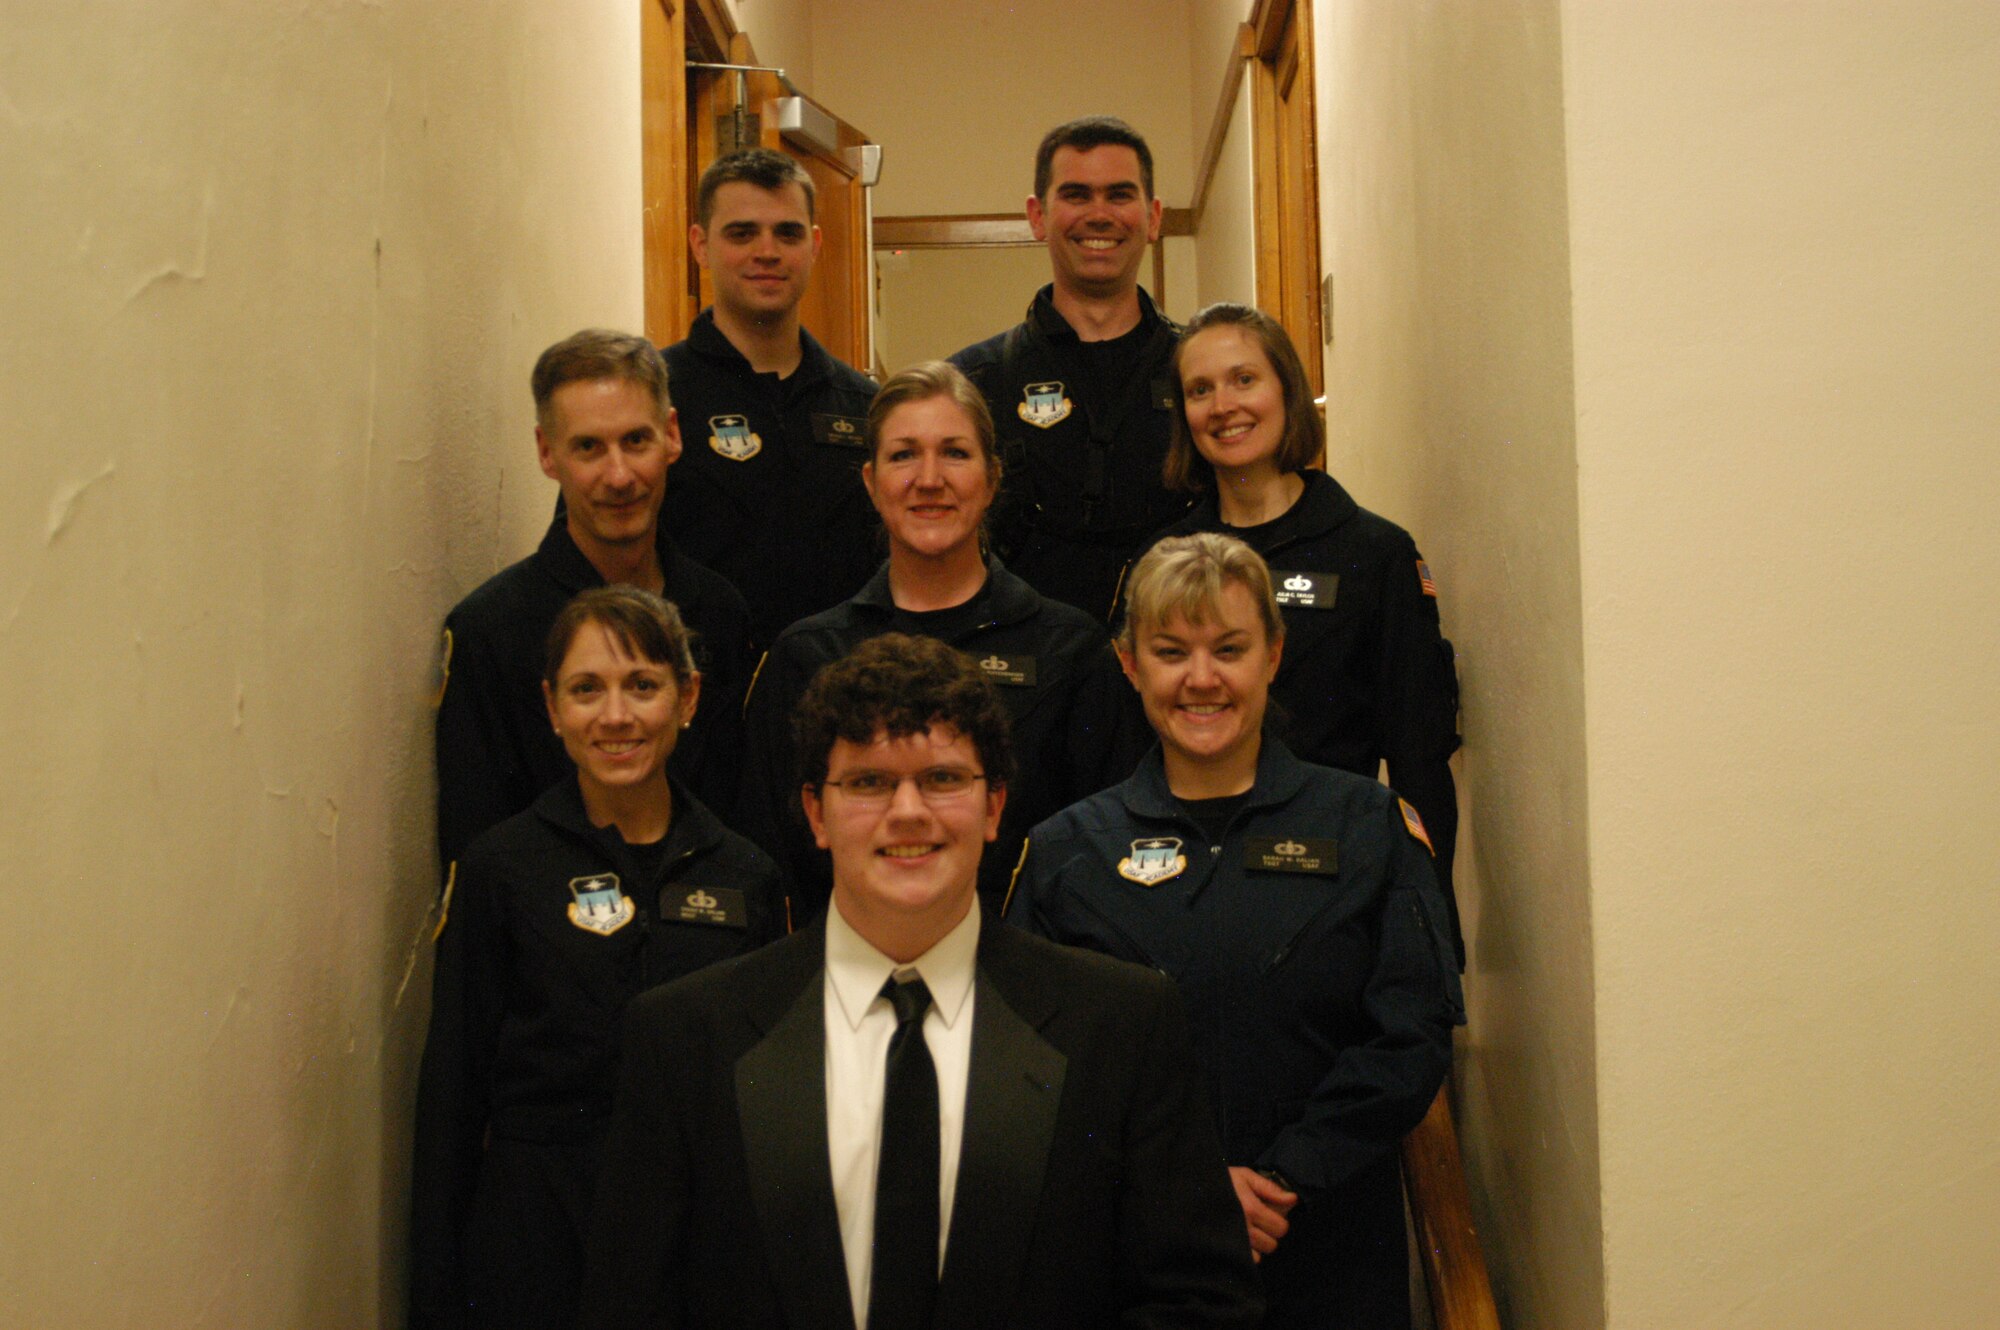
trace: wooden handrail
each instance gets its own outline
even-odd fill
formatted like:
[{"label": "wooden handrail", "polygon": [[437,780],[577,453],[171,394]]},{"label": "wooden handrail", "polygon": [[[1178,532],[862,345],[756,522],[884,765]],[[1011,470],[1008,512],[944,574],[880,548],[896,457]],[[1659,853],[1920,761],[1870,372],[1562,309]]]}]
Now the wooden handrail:
[{"label": "wooden handrail", "polygon": [[1469,1193],[1446,1088],[1442,1087],[1423,1121],[1405,1138],[1402,1148],[1404,1179],[1436,1330],[1501,1330],[1488,1273],[1472,1216]]}]

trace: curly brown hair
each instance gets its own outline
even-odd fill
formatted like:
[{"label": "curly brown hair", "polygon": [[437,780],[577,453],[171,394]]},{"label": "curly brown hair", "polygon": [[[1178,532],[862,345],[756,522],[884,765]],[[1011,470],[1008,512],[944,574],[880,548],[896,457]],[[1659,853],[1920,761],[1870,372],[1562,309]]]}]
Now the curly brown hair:
[{"label": "curly brown hair", "polygon": [[795,709],[793,720],[801,784],[817,789],[826,776],[833,746],[839,739],[865,746],[884,736],[897,739],[926,732],[933,725],[947,726],[972,741],[990,790],[1010,784],[1014,767],[1009,716],[994,689],[972,658],[935,639],[890,632],[870,639],[818,670]]}]

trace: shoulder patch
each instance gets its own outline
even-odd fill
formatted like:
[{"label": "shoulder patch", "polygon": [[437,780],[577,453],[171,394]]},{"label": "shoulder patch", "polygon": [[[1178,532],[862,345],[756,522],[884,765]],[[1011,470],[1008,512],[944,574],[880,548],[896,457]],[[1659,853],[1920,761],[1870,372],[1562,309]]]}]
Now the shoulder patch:
[{"label": "shoulder patch", "polygon": [[1416,562],[1416,567],[1422,593],[1433,598],[1438,596],[1437,586],[1425,561],[1419,558]]},{"label": "shoulder patch", "polygon": [[440,675],[433,703],[434,709],[441,707],[449,681],[454,645],[454,636],[450,627],[443,629],[440,671]]},{"label": "shoulder patch", "polygon": [[1399,797],[1398,802],[1404,825],[1414,839],[1419,840],[1435,858],[1435,849],[1428,835],[1422,820],[1416,809],[1407,801]]}]

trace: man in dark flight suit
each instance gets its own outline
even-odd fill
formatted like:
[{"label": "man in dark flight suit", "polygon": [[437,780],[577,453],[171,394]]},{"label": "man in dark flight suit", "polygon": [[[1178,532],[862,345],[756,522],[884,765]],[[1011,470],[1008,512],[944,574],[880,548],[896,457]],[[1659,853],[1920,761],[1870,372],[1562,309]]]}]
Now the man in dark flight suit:
[{"label": "man in dark flight suit", "polygon": [[1053,282],[1036,293],[1023,324],[951,356],[986,397],[999,437],[1007,476],[990,518],[994,547],[1012,571],[1039,591],[1111,623],[1119,572],[1153,533],[1187,509],[1190,500],[1165,489],[1160,474],[1171,432],[1172,391],[1169,360],[1180,330],[1158,312],[1137,281],[1147,245],[1159,239],[1163,205],[1154,195],[1151,150],[1131,127],[1111,117],[1091,117],[1057,126],[1040,143],[1026,217],[1051,254]]},{"label": "man in dark flight suit", "polygon": [[862,426],[876,387],[872,380],[834,358],[800,325],[799,309],[822,239],[814,218],[814,184],[798,163],[778,152],[758,148],[721,157],[702,174],[689,249],[713,279],[714,303],[696,318],[686,339],[664,349],[686,446],[661,516],[690,555],[724,575],[747,598],[757,647],[764,648],[790,623],[840,602],[860,589],[881,559],[877,519],[858,476],[866,457]]},{"label": "man in dark flight suit", "polygon": [[835,864],[832,907],[821,924],[641,997],[627,1012],[618,1099],[591,1226],[595,1239],[578,1323],[606,1330],[675,1326],[895,1330],[1024,1327],[1250,1327],[1261,1316],[1246,1233],[1188,1052],[1186,1022],[1169,980],[1146,969],[1048,943],[982,915],[975,893],[979,854],[996,833],[1011,765],[1006,714],[975,663],[936,640],[891,634],[873,639],[821,673],[800,704],[801,750],[820,777],[803,789],[806,817]]},{"label": "man in dark flight suit", "polygon": [[752,667],[748,608],[730,583],[677,549],[658,518],[668,468],[683,447],[660,354],[642,337],[588,329],[552,346],[539,357],[531,382],[537,409],[536,447],[542,470],[560,486],[564,502],[536,552],[492,576],[449,613],[444,629],[444,675],[435,729],[439,854],[447,870],[477,835],[525,808],[574,767],[550,725],[541,690],[547,636],[560,610],[579,592],[608,583],[630,583],[674,601],[695,637],[695,660],[702,676],[701,705],[669,761],[669,770],[724,819],[735,801],[742,698]]}]

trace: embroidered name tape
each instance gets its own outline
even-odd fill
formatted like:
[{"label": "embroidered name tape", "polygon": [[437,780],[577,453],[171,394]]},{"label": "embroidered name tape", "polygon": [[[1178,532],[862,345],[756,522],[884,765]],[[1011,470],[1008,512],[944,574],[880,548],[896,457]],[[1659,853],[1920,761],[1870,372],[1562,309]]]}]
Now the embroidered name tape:
[{"label": "embroidered name tape", "polygon": [[1330,838],[1279,837],[1250,839],[1246,842],[1245,867],[1255,870],[1329,876],[1336,874],[1338,841]]},{"label": "embroidered name tape", "polygon": [[1034,656],[1011,656],[1003,658],[993,652],[978,660],[979,666],[988,680],[996,684],[1015,686],[1034,686],[1036,679],[1036,664]]},{"label": "embroidered name tape", "polygon": [[1274,571],[1273,576],[1275,598],[1281,607],[1305,609],[1329,609],[1334,608],[1339,582],[1339,574]]},{"label": "embroidered name tape", "polygon": [[813,413],[811,417],[815,441],[822,443],[859,449],[865,448],[865,421],[859,418],[827,413]]},{"label": "embroidered name tape", "polygon": [[682,883],[662,889],[660,900],[660,917],[665,921],[737,928],[747,927],[747,909],[743,890],[711,886],[692,886]]}]

